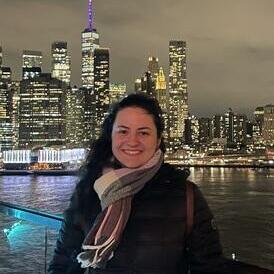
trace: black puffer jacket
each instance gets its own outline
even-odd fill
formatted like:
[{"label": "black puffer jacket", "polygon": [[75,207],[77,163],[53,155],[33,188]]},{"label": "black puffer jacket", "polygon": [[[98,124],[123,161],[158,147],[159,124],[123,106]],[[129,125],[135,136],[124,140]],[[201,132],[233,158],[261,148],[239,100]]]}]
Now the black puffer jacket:
[{"label": "black puffer jacket", "polygon": [[[213,217],[203,196],[198,188],[194,184],[194,221],[193,230],[189,237],[189,251],[187,256],[185,245],[186,241],[185,236],[186,223],[185,202],[185,182],[188,174],[167,164],[164,164],[156,175],[134,198],[132,204],[132,211],[121,241],[112,258],[107,264],[106,269],[89,269],[89,274],[181,274],[186,273],[186,261],[188,260],[193,273],[225,273],[220,242],[218,232],[212,221]],[[49,274],[73,274],[84,273],[77,262],[76,257],[81,250],[81,245],[85,236],[91,227],[96,216],[100,210],[100,203],[95,191],[91,202],[93,206],[88,218],[84,217],[79,210],[75,210],[78,197],[73,198],[70,207],[65,213],[65,218],[59,236],[53,259],[49,267]]]}]

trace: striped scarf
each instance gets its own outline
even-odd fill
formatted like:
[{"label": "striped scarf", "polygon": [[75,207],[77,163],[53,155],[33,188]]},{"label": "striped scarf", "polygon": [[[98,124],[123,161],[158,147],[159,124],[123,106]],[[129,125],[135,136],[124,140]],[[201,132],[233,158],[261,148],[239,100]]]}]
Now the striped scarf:
[{"label": "striped scarf", "polygon": [[138,168],[122,168],[115,170],[111,170],[104,174],[95,181],[94,188],[101,202],[102,211],[98,215],[93,226],[87,235],[82,245],[83,252],[77,255],[77,259],[82,268],[92,267],[93,268],[103,268],[109,260],[113,257],[114,251],[117,247],[121,238],[124,229],[127,223],[131,210],[131,203],[133,196],[141,190],[144,186],[158,171],[163,161],[163,155],[160,149],[155,152],[153,157],[145,164]]}]

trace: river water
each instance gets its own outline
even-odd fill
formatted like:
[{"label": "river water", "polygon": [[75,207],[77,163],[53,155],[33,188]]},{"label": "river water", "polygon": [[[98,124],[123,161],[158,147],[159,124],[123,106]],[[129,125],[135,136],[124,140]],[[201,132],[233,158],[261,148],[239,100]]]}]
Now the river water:
[{"label": "river water", "polygon": [[[191,178],[201,189],[208,201],[217,221],[225,254],[229,258],[233,252],[238,260],[264,267],[274,270],[274,170],[268,170],[237,168],[191,168]],[[3,230],[9,228],[14,224],[18,224],[18,220],[0,214],[0,274],[29,273],[44,273],[45,263],[51,257],[57,233],[49,230],[45,235],[45,228],[22,222],[14,229],[15,233],[7,237]],[[0,200],[43,210],[54,213],[62,213],[69,203],[69,199],[77,181],[77,176],[1,176],[0,181]],[[44,238],[47,233],[49,246],[45,254]],[[25,270],[22,273],[22,266]]]}]

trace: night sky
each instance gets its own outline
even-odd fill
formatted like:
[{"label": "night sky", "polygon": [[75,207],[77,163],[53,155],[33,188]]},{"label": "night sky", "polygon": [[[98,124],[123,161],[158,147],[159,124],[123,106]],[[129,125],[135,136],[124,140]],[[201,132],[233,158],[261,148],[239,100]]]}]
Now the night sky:
[{"label": "night sky", "polygon": [[[274,0],[269,0],[98,0],[93,3],[94,26],[100,34],[100,42],[101,46],[110,48],[111,68],[111,82],[126,82],[129,90],[132,90],[134,79],[141,76],[146,69],[148,56],[158,56],[166,75],[168,74],[168,44],[171,39],[186,41],[188,49],[187,54],[190,113],[200,116],[208,116],[218,113],[224,113],[230,106],[235,112],[250,114],[258,106],[274,103]],[[63,40],[68,42],[69,51],[72,57],[72,83],[80,85],[81,41],[81,31],[87,26],[87,0],[0,0],[0,43],[3,47],[4,65],[12,68],[15,79],[19,80],[21,73],[21,55],[23,49],[32,50],[41,50],[43,54],[43,72],[50,72],[50,48],[53,41]]]}]

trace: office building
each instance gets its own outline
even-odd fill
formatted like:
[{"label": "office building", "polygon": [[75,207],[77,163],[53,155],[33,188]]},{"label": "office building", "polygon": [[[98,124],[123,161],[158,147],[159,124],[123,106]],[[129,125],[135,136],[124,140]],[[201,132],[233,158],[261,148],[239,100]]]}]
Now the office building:
[{"label": "office building", "polygon": [[142,91],[142,82],[141,78],[136,78],[134,84],[134,92],[137,93]]},{"label": "office building", "polygon": [[248,121],[246,115],[242,114],[235,114],[234,116],[234,120],[233,125],[234,123],[233,134],[233,142],[238,145],[240,146],[246,144],[247,138],[247,123]]},{"label": "office building", "polygon": [[99,47],[99,35],[97,31],[93,27],[92,3],[92,0],[89,0],[88,5],[88,25],[86,29],[82,32],[82,38],[81,42],[82,52],[82,85],[84,88],[93,89],[94,87],[94,50]]},{"label": "office building", "polygon": [[18,147],[19,135],[19,113],[20,95],[20,82],[18,81],[12,81],[10,88],[11,92],[12,100],[12,117],[11,117],[13,128],[13,139],[14,147]]},{"label": "office building", "polygon": [[126,94],[127,88],[125,83],[111,83],[109,88],[109,92],[110,104],[112,104],[120,100],[124,97],[126,96]]},{"label": "office building", "polygon": [[0,67],[2,67],[3,63],[3,59],[2,46],[0,46]]},{"label": "office building", "polygon": [[11,85],[12,79],[12,72],[10,67],[2,67],[1,70],[2,72],[1,81],[9,85],[10,83]]},{"label": "office building", "polygon": [[156,97],[155,91],[156,85],[156,79],[159,72],[159,65],[158,58],[153,56],[151,57],[149,57],[148,62],[147,70],[140,79],[140,82],[135,82],[135,92],[143,92],[152,97]]},{"label": "office building", "polygon": [[2,76],[2,72],[3,58],[2,47],[0,45],[0,81]]},{"label": "office building", "polygon": [[225,136],[227,139],[227,143],[230,145],[234,143],[234,114],[231,108],[229,108],[229,109],[224,115],[225,121]]},{"label": "office building", "polygon": [[198,119],[199,127],[199,143],[202,144],[209,144],[212,139],[211,121],[211,120],[212,119],[203,117]]},{"label": "office building", "polygon": [[229,111],[224,114],[225,132],[225,138],[226,136],[228,146],[232,145],[237,145],[239,146],[246,143],[247,118],[246,115],[234,113],[230,107]]},{"label": "office building", "polygon": [[86,148],[90,147],[91,142],[95,140],[97,137],[96,133],[97,133],[97,125],[96,104],[95,93],[93,90],[85,88],[81,88],[80,87],[79,92],[81,92],[84,99],[82,104],[84,109],[84,115],[82,118],[84,129],[82,142],[84,147]]},{"label": "office building", "polygon": [[18,103],[17,98],[18,100],[18,82],[12,82],[12,72],[10,67],[3,67],[3,57],[2,48],[0,45],[0,151],[12,149],[16,147],[18,139],[18,122],[17,117]]},{"label": "office building", "polygon": [[263,142],[262,133],[264,118],[264,107],[260,106],[261,107],[257,107],[253,113],[254,120],[253,125],[252,136],[253,134],[253,140],[254,144],[259,144]]},{"label": "office building", "polygon": [[52,44],[51,50],[52,64],[52,77],[60,80],[64,82],[68,85],[70,85],[71,73],[71,66],[70,57],[68,53],[67,42],[61,41],[57,41],[53,43]]},{"label": "office building", "polygon": [[110,103],[109,88],[109,49],[105,48],[98,48],[94,50],[94,90],[96,105],[96,120],[97,124],[96,131],[96,136],[99,136],[101,126],[104,119],[108,111]]},{"label": "office building", "polygon": [[66,112],[65,107],[65,100],[67,89],[67,85],[63,82],[57,79],[51,77],[51,74],[42,74],[39,76],[21,81],[20,86],[19,124],[19,147],[24,149],[28,148],[32,148],[36,146],[46,147],[57,146],[61,146],[65,145],[65,116]]},{"label": "office building", "polygon": [[84,116],[85,112],[84,105],[85,107],[85,93],[83,89],[73,88],[69,88],[67,93],[66,100],[66,146],[70,148],[86,147],[88,145],[84,141],[86,137],[85,134]]},{"label": "office building", "polygon": [[170,41],[169,44],[169,101],[168,112],[169,116],[168,127],[168,148],[173,152],[180,148],[183,142],[185,120],[188,116],[188,99],[187,78],[186,69],[187,71],[186,60],[186,41]]},{"label": "office building", "polygon": [[22,62],[23,60],[22,67],[22,79],[24,80],[28,79],[33,78],[40,75],[42,71],[42,52],[38,51],[26,50],[24,50],[22,56]]},{"label": "office building", "polygon": [[167,85],[166,78],[162,67],[161,66],[156,76],[155,85],[155,96],[158,101],[160,106],[163,111],[163,112],[167,112],[167,108],[168,104],[167,105],[168,100]]},{"label": "office building", "polygon": [[199,145],[199,120],[196,116],[192,115],[190,117],[189,115],[185,121],[185,129],[184,134],[185,144],[189,145],[194,147]]},{"label": "office building", "polygon": [[168,126],[168,101],[167,84],[163,69],[164,68],[160,67],[157,76],[156,74],[155,87],[155,97],[158,101],[163,113],[163,117],[165,126],[164,137],[166,141],[168,138],[168,134],[167,130]]},{"label": "office building", "polygon": [[219,115],[217,114],[213,116],[212,121],[212,137],[215,138],[220,139],[226,138],[225,122],[225,118],[224,115]]},{"label": "office building", "polygon": [[141,78],[141,92],[143,92],[152,97],[155,97],[155,83],[152,77],[152,75],[150,71],[148,71],[144,73],[144,74]]},{"label": "office building", "polygon": [[151,78],[152,76],[153,81],[156,81],[157,76],[159,72],[159,59],[157,57],[151,56],[150,56],[148,60],[148,66],[147,68],[150,73],[151,73]]},{"label": "office building", "polygon": [[0,151],[7,150],[14,148],[15,142],[15,138],[13,129],[14,129],[12,121],[13,115],[13,94],[12,90],[8,84],[4,82],[1,82],[0,85]]},{"label": "office building", "polygon": [[265,144],[271,146],[273,146],[274,144],[274,105],[266,105],[264,108],[264,118],[262,132],[262,136]]}]

